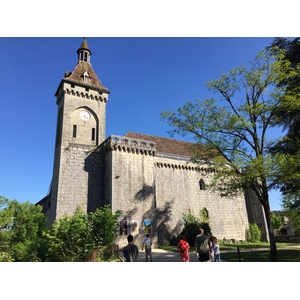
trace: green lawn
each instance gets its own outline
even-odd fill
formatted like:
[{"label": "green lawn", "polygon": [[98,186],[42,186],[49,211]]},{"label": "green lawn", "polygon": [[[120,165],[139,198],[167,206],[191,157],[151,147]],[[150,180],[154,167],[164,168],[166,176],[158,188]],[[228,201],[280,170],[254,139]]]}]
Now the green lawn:
[{"label": "green lawn", "polygon": [[[221,253],[221,260],[223,260],[229,262],[239,262],[239,258],[241,262],[269,262],[270,260],[270,255],[269,251],[253,251],[251,252],[240,252],[240,258],[239,257],[237,252],[235,253]],[[300,262],[300,249],[297,250],[293,249],[278,249],[278,262]]]},{"label": "green lawn", "polygon": [[[220,248],[224,250],[236,250],[238,246],[241,249],[258,249],[269,248],[270,246],[270,244],[265,242],[254,243],[250,243],[244,242],[245,243],[240,243],[224,244],[220,244]],[[300,244],[290,243],[276,243],[277,249],[280,249],[288,247],[294,247],[300,246]]]},{"label": "green lawn", "polygon": [[[229,262],[238,262],[239,260],[242,262],[270,262],[269,243],[236,243],[232,244],[220,245],[221,255],[221,260]],[[300,244],[290,243],[277,243],[278,259],[279,262],[300,262]],[[177,248],[174,246],[163,246],[159,248],[166,250],[177,252]],[[190,251],[193,252],[195,248],[190,248]],[[238,256],[238,248],[240,254]]]}]

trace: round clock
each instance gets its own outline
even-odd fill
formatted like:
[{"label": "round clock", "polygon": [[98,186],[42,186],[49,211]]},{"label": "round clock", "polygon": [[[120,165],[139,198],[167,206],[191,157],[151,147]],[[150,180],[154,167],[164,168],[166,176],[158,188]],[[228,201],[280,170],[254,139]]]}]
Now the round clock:
[{"label": "round clock", "polygon": [[86,111],[81,111],[79,115],[80,115],[80,118],[84,121],[88,121],[90,118],[90,114]]}]

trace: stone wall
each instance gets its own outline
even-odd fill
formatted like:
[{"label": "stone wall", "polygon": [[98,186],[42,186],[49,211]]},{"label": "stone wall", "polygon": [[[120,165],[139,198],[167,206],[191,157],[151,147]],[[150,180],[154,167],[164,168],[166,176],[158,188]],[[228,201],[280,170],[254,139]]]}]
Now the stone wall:
[{"label": "stone wall", "polygon": [[268,230],[266,224],[266,219],[263,207],[258,199],[255,195],[253,191],[250,190],[245,193],[246,204],[247,208],[248,222],[251,224],[257,224],[261,231],[261,240],[266,242],[269,241],[269,237]]},{"label": "stone wall", "polygon": [[[55,202],[55,194],[51,195],[55,206],[51,209],[56,212],[55,218],[59,218],[65,214],[72,215],[79,204],[86,212],[93,211],[97,208],[110,203],[113,212],[120,210],[124,213],[119,221],[127,223],[127,234],[119,234],[116,242],[121,248],[127,244],[126,237],[130,232],[134,235],[136,244],[141,245],[145,235],[144,220],[151,220],[151,235],[155,248],[159,245],[168,244],[172,237],[177,236],[184,227],[183,214],[191,212],[198,217],[202,208],[206,208],[208,214],[213,235],[221,239],[245,240],[245,234],[249,224],[245,195],[229,198],[224,198],[204,187],[211,182],[214,175],[214,170],[204,165],[196,165],[184,158],[168,156],[156,152],[155,146],[148,141],[140,141],[111,136],[94,152],[90,145],[71,144],[67,147],[61,149],[59,164],[60,169],[55,171],[58,176],[54,178],[53,186],[57,184],[57,202]],[[251,210],[251,220],[263,220],[263,215],[259,205]]]},{"label": "stone wall", "polygon": [[56,218],[61,218],[64,214],[69,215],[73,215],[77,207],[77,206],[81,206],[85,212],[87,212],[88,180],[88,173],[85,169],[85,161],[90,151],[90,147],[84,147],[81,145],[71,145],[67,148],[63,149],[61,156],[61,168],[59,174],[59,179],[58,181],[59,185],[57,197],[57,213]]},{"label": "stone wall", "polygon": [[[108,166],[106,172],[107,176],[106,189],[107,192],[106,197],[111,204],[113,212],[120,210],[124,213],[120,221],[127,221],[128,229],[128,233],[133,231],[135,238],[135,242],[140,245],[144,237],[143,224],[143,220],[148,219],[155,220],[156,207],[155,198],[154,165],[153,156],[142,153],[134,153],[125,148],[121,148],[106,154],[106,166]],[[118,237],[117,242],[121,248],[127,244],[126,234]],[[157,245],[157,238],[155,233],[152,237],[154,245]],[[157,232],[153,221],[152,233]],[[133,230],[133,224],[136,226]]]},{"label": "stone wall", "polygon": [[[69,143],[76,143],[94,145],[92,144],[98,145],[104,141],[106,133],[106,103],[108,100],[108,95],[102,94],[103,98],[99,95],[99,91],[91,88],[87,89],[86,87],[62,81],[63,82],[57,95],[57,99],[58,109],[63,108],[62,141],[62,146],[68,147]],[[86,134],[87,128],[92,127],[93,126],[97,128],[95,142],[91,141],[91,139],[86,139],[86,136],[91,136]],[[79,117],[79,113],[81,109],[87,110],[91,115],[91,120],[86,122],[82,121]],[[72,136],[73,124],[77,124],[79,129],[77,137],[75,141]]]},{"label": "stone wall", "polygon": [[[48,225],[65,214],[70,215],[74,214],[77,206],[81,206],[85,212],[93,211],[104,203],[104,159],[91,151],[96,147],[105,139],[106,131],[106,103],[108,100],[108,94],[104,93],[100,93],[98,89],[89,88],[62,80],[62,81],[56,93],[57,98],[58,112],[55,151],[53,171],[50,193],[43,205],[47,219]],[[80,112],[84,110],[90,114],[90,119],[84,121],[80,117]],[[76,134],[74,134],[74,126],[76,126]]]},{"label": "stone wall", "polygon": [[300,236],[276,236],[275,238],[276,242],[283,243],[300,243]]},{"label": "stone wall", "polygon": [[[187,161],[160,156],[153,152],[121,143],[108,147],[109,151],[105,154],[106,158],[106,196],[111,204],[114,212],[118,210],[123,210],[122,221],[127,221],[129,234],[131,221],[137,221],[137,229],[134,233],[136,243],[140,245],[144,237],[144,229],[143,220],[150,219],[152,224],[151,229],[151,237],[156,245],[168,244],[171,238],[179,234],[184,226],[182,215],[190,211],[199,216],[202,208],[207,209],[213,234],[220,239],[227,239],[244,240],[248,221],[245,198],[243,194],[234,198],[222,198],[218,195],[205,189],[201,191],[199,183],[201,179],[207,184],[211,181],[213,174],[211,169],[204,167],[199,169],[199,166]],[[126,245],[126,235],[118,237],[117,241],[120,247]]]},{"label": "stone wall", "polygon": [[[212,170],[204,166],[199,169],[199,166],[192,163],[164,158],[155,157],[156,161],[155,175],[157,206],[159,208],[166,207],[168,204],[170,208],[170,218],[168,221],[168,227],[172,234],[177,235],[182,229],[184,224],[182,219],[183,213],[193,212],[197,216],[201,216],[201,209],[206,208],[208,214],[213,235],[220,239],[229,238],[240,240],[245,239],[245,230],[248,225],[245,201],[243,196],[232,198],[222,198],[217,194],[212,192],[207,189],[200,189],[200,179],[207,185],[211,182],[213,175]],[[166,241],[162,240],[159,242],[163,243]]]}]

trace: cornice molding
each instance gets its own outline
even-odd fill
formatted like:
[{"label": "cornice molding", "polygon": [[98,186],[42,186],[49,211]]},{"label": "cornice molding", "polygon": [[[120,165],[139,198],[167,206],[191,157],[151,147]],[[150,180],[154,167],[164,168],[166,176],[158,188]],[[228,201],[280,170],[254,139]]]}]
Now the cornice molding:
[{"label": "cornice molding", "polygon": [[154,156],[156,151],[156,143],[150,141],[131,138],[113,135],[112,135],[104,141],[101,145],[100,147],[105,149],[109,149],[111,151],[120,151],[130,153],[131,153]]},{"label": "cornice molding", "polygon": [[213,168],[201,167],[197,165],[192,165],[189,163],[181,164],[183,163],[176,163],[160,162],[156,162],[155,165],[155,167],[160,168],[167,168],[175,170],[181,170],[196,171],[202,173],[208,174],[209,173],[215,173],[217,169]]},{"label": "cornice molding", "polygon": [[91,93],[85,92],[81,92],[74,90],[76,89],[70,89],[68,88],[63,91],[65,95],[66,94],[78,97],[80,97],[84,98],[98,101],[106,103],[109,100],[105,97],[97,96],[98,95],[94,95]]}]

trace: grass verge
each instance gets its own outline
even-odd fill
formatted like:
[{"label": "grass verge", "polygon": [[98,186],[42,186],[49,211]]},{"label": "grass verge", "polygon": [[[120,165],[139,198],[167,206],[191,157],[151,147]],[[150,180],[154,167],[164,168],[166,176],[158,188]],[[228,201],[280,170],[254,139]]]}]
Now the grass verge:
[{"label": "grass verge", "polygon": [[[221,260],[228,262],[270,262],[270,256],[269,243],[231,243],[233,244],[220,245],[221,255]],[[300,244],[290,243],[277,243],[278,262],[300,262]],[[174,246],[163,246],[159,248],[169,251],[178,252],[177,248]],[[190,252],[194,251],[194,247],[190,247]],[[239,248],[239,253],[237,252]]]}]

